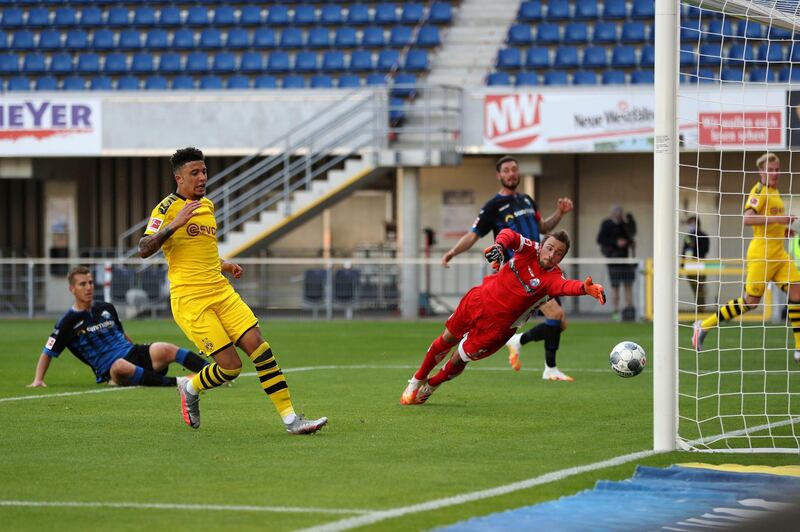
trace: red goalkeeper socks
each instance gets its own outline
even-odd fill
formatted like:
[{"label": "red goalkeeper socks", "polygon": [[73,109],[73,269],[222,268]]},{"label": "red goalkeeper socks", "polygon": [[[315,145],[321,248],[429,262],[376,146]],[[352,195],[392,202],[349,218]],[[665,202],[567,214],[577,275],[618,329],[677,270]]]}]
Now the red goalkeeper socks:
[{"label": "red goalkeeper socks", "polygon": [[429,346],[424,359],[420,367],[415,374],[414,377],[419,380],[424,380],[438,363],[446,357],[454,344],[448,344],[441,335]]},{"label": "red goalkeeper socks", "polygon": [[457,365],[457,366],[453,364],[452,360],[448,360],[439,372],[433,377],[428,380],[428,384],[434,387],[438,386],[443,382],[451,380],[461,374],[467,365],[464,363]]}]

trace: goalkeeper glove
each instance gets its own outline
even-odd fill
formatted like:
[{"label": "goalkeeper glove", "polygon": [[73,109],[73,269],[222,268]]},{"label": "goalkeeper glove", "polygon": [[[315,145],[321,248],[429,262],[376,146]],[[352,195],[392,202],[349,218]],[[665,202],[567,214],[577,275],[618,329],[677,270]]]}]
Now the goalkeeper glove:
[{"label": "goalkeeper glove", "polygon": [[605,304],[606,298],[603,287],[602,285],[593,283],[591,276],[585,278],[584,285],[583,284],[586,294],[598,300],[601,304]]},{"label": "goalkeeper glove", "polygon": [[505,258],[504,255],[504,249],[502,245],[496,243],[484,249],[484,255],[486,259],[491,265],[493,270],[498,271],[503,263]]}]

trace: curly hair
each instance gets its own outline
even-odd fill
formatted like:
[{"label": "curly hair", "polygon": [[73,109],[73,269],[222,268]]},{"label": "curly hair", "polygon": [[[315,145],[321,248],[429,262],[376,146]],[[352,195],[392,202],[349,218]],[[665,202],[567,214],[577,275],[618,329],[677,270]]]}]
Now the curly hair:
[{"label": "curly hair", "polygon": [[173,174],[177,173],[181,167],[190,162],[199,161],[204,161],[204,156],[202,151],[194,147],[186,147],[188,148],[179,149],[171,156],[170,161],[172,168]]}]

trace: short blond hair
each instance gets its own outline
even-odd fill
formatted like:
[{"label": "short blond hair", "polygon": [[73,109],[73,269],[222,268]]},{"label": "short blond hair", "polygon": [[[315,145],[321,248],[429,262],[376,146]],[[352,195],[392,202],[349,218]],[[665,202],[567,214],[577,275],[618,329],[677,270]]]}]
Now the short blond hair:
[{"label": "short blond hair", "polygon": [[759,157],[756,162],[756,165],[759,170],[763,170],[766,164],[774,162],[780,163],[780,158],[775,154],[770,152],[766,152]]}]

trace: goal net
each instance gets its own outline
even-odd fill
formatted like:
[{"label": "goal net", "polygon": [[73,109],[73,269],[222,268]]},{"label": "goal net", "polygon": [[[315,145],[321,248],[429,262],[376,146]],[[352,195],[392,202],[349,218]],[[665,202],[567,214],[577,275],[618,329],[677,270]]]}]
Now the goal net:
[{"label": "goal net", "polygon": [[[677,67],[679,74],[675,115],[677,135],[676,184],[677,263],[673,271],[673,316],[677,315],[676,359],[676,448],[715,452],[795,452],[800,451],[800,362],[794,361],[795,330],[800,334],[800,297],[796,310],[788,303],[786,277],[795,274],[800,257],[785,255],[800,249],[800,240],[786,234],[785,229],[800,230],[800,224],[787,224],[784,215],[800,215],[800,180],[794,178],[800,167],[792,148],[800,145],[800,46],[797,1],[731,0],[680,4]],[[702,348],[693,347],[694,322],[700,322]],[[747,304],[761,294],[757,307]],[[772,216],[771,221],[752,216]]]}]

